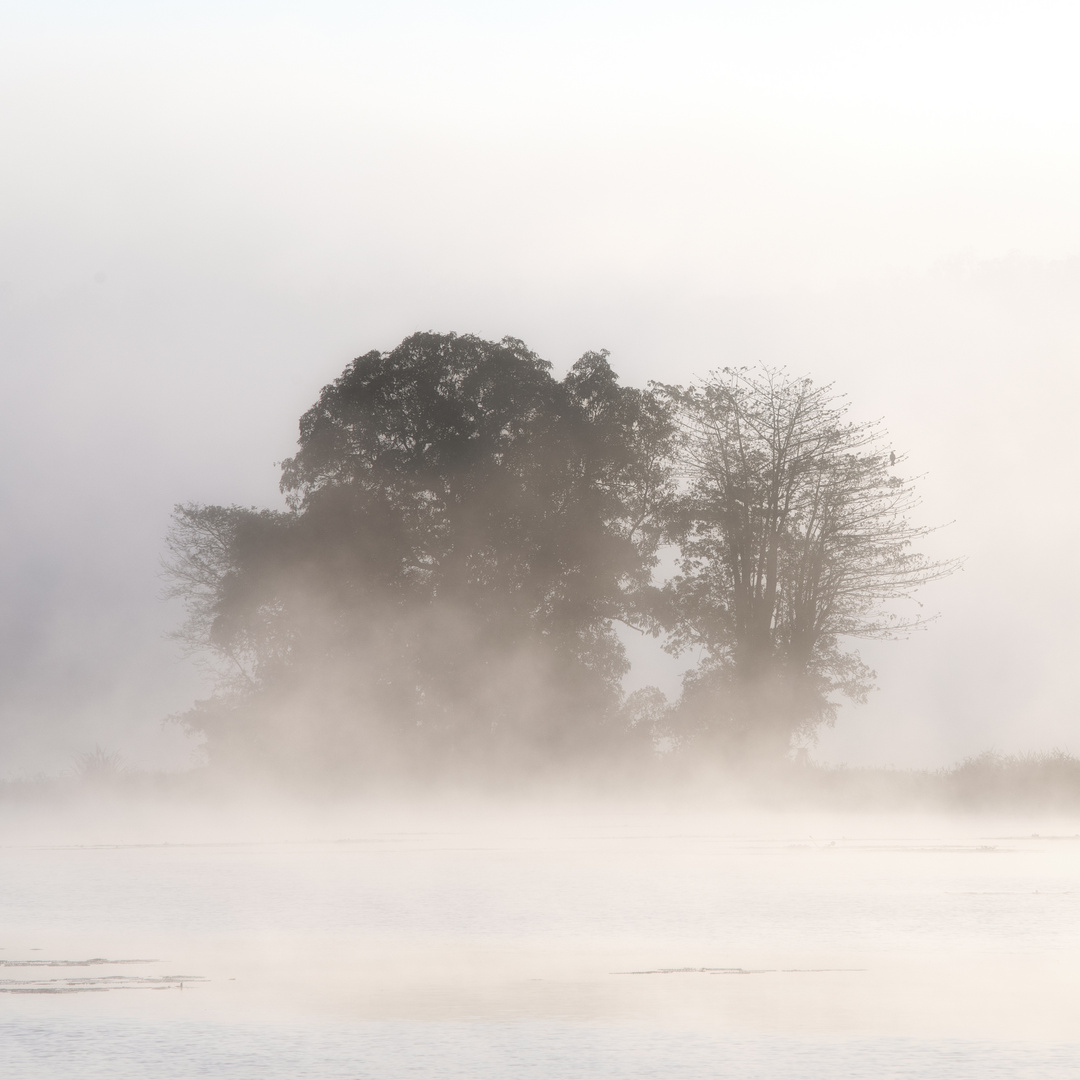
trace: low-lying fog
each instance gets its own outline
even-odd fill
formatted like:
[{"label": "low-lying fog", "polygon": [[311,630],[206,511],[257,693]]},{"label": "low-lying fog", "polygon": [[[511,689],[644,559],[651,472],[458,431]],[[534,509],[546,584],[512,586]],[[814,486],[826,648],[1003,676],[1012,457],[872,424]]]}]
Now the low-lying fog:
[{"label": "low-lying fog", "polygon": [[853,815],[707,808],[678,799],[500,801],[419,799],[341,806],[262,801],[202,806],[99,804],[74,818],[44,808],[5,813],[0,860],[4,917],[0,971],[5,1050],[0,1075],[9,1076],[158,1076],[386,1078],[419,1074],[475,1077],[692,1076],[832,1077],[843,1073],[951,1076],[1075,1076],[1075,1003],[1080,981],[1073,958],[1080,943],[1080,815]]}]

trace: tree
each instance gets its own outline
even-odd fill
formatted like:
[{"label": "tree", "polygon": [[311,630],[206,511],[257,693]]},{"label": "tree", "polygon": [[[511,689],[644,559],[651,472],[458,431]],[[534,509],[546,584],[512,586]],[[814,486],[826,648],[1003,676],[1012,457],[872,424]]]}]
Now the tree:
[{"label": "tree", "polygon": [[707,736],[724,743],[729,752],[783,754],[795,736],[811,737],[821,723],[832,723],[837,706],[833,693],[863,701],[875,677],[848,643],[851,639],[892,637],[919,624],[920,619],[897,614],[891,602],[910,598],[918,587],[953,571],[957,563],[928,559],[911,548],[930,531],[907,520],[916,503],[912,485],[890,471],[904,460],[891,451],[878,424],[848,422],[846,404],[833,390],[777,369],[723,369],[698,386],[661,388],[679,416],[684,500],[677,532],[681,551],[678,576],[666,587],[661,618],[669,632],[668,649],[676,654],[693,649],[702,653],[702,662],[686,676],[678,713],[685,733]]},{"label": "tree", "polygon": [[298,452],[282,465],[286,512],[191,505],[178,508],[169,540],[173,592],[188,605],[182,639],[218,663],[219,694],[186,717],[219,747],[343,763],[392,754],[404,759],[573,754],[610,739],[618,724],[625,656],[612,623],[635,620],[674,494],[670,456],[674,427],[667,407],[648,391],[620,387],[604,353],[587,353],[561,382],[520,340],[415,334],[388,353],[370,352],[354,360],[301,419]]}]

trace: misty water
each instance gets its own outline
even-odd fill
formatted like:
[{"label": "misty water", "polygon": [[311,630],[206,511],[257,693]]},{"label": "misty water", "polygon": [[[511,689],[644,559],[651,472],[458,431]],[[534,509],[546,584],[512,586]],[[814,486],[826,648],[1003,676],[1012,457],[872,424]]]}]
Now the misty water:
[{"label": "misty water", "polygon": [[1062,1077],[1079,1075],[1080,821],[1030,817],[828,816],[691,809],[656,802],[599,806],[371,805],[342,809],[101,807],[81,813],[7,813],[0,848],[0,1077],[539,1077]]}]

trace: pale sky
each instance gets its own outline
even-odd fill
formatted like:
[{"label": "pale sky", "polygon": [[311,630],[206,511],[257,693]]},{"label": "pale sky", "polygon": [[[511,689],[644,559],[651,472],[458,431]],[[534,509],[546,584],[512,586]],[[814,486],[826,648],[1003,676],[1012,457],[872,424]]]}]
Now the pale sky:
[{"label": "pale sky", "polygon": [[[779,362],[848,393],[854,418],[882,418],[920,478],[926,523],[951,523],[931,540],[934,552],[968,557],[964,573],[924,594],[939,621],[915,639],[865,650],[881,677],[870,705],[846,710],[817,750],[827,760],[938,765],[984,749],[1080,748],[1071,659],[1080,646],[1076,487],[1080,261],[1080,69],[1075,60],[1080,8],[1047,3],[484,4],[0,3],[0,554],[0,776],[61,767],[97,743],[147,765],[182,763],[190,748],[159,720],[201,694],[199,678],[161,635],[180,615],[160,601],[159,560],[171,505],[188,500],[278,505],[276,461],[292,452],[298,416],[352,357],[423,328],[521,337],[562,371],[587,349],[607,348],[626,383],[687,380],[726,364]],[[632,679],[674,682],[674,669],[644,655]]]}]

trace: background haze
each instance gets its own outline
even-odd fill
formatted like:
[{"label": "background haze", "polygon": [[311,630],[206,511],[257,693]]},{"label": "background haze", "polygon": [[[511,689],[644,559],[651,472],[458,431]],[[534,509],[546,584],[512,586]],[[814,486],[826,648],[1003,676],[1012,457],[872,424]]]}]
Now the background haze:
[{"label": "background haze", "polygon": [[[1080,333],[1080,75],[1073,54],[1080,16],[1065,3],[359,4],[187,4],[1,4],[0,75],[0,489],[0,774],[59,768],[98,742],[146,766],[182,766],[194,747],[161,719],[203,692],[198,673],[163,636],[181,614],[160,601],[162,540],[174,502],[280,505],[275,463],[293,451],[298,416],[352,357],[421,329],[519,336],[563,373],[586,349],[607,348],[624,382],[684,381],[725,364],[782,363],[848,393],[855,419],[881,417],[921,483],[924,522],[955,522],[928,542],[928,554],[968,556],[964,573],[925,590],[924,603],[944,617],[910,642],[864,648],[881,688],[864,708],[845,708],[816,751],[823,760],[936,765],[985,749],[1080,748],[1071,659],[1077,651],[1076,362]],[[679,669],[650,643],[632,643],[633,686],[653,681],[673,692]]]}]

